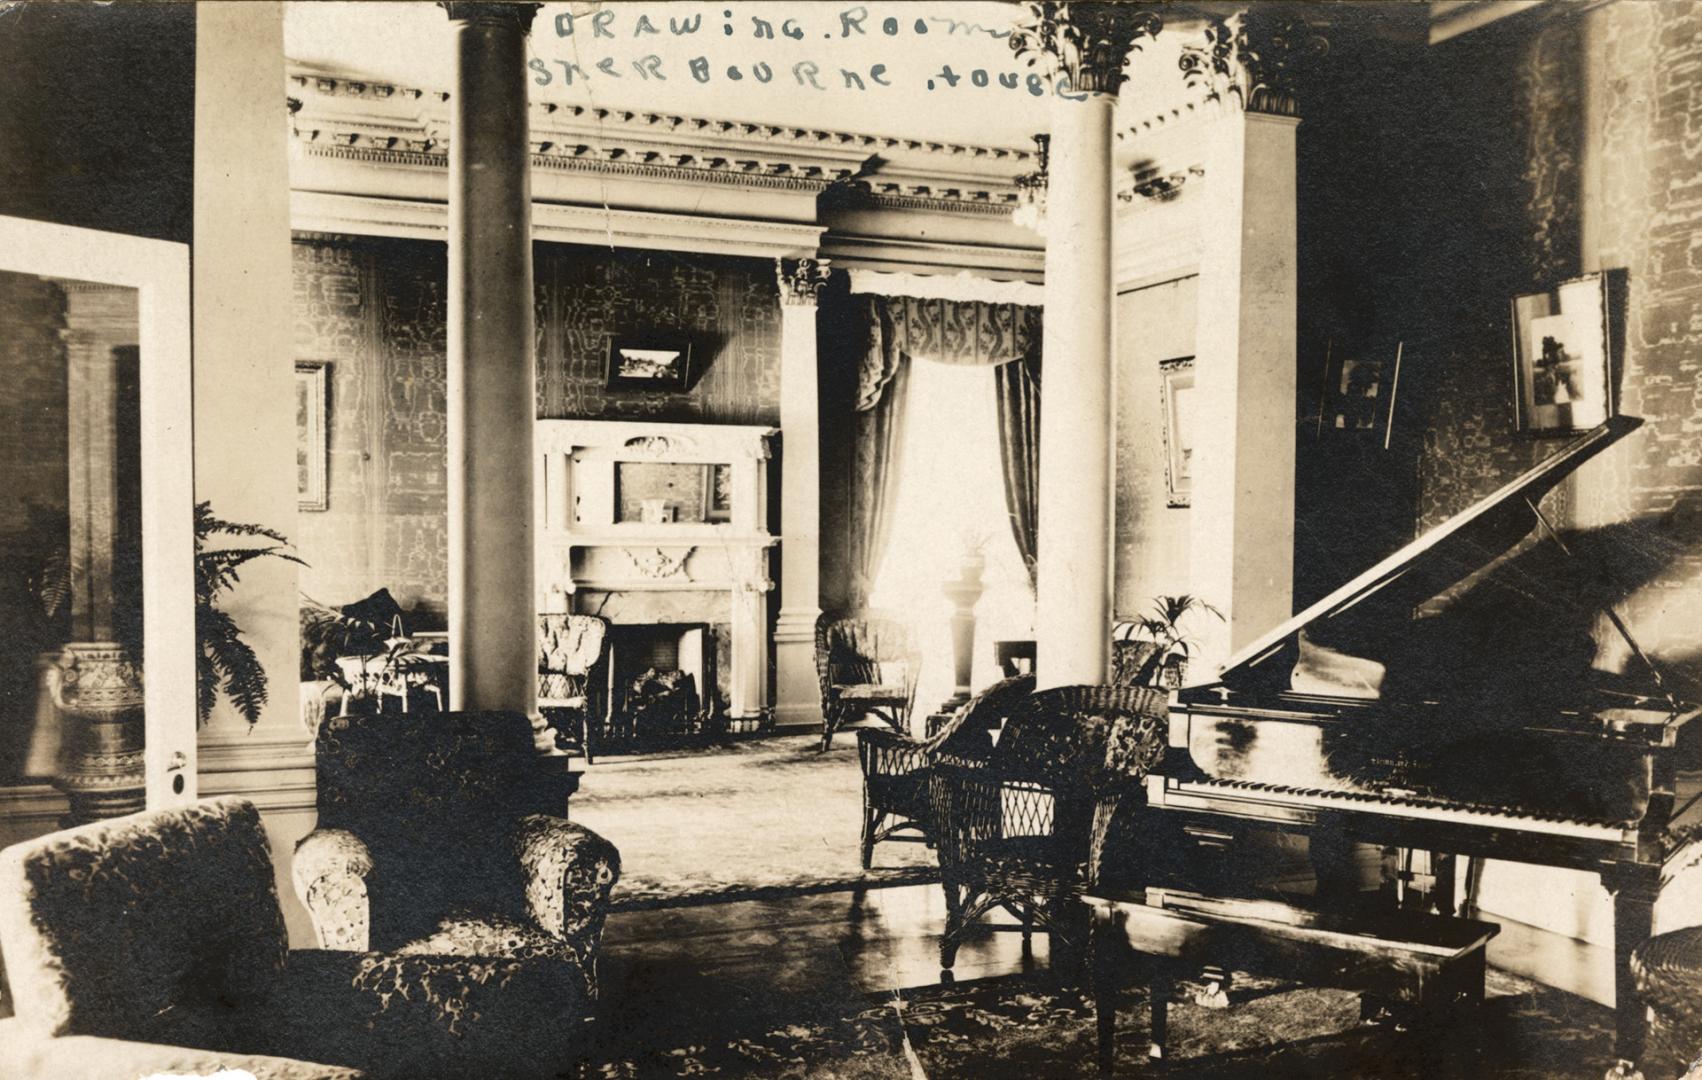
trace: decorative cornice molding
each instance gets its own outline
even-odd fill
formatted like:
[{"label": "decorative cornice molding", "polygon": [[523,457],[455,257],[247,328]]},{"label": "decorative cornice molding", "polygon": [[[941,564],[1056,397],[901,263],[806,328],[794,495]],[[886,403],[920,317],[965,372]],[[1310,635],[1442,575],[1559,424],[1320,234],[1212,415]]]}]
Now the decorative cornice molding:
[{"label": "decorative cornice molding", "polygon": [[1162,29],[1162,19],[1147,7],[1123,3],[1044,0],[1031,0],[1027,18],[1017,24],[1009,39],[1014,52],[1031,66],[1039,63],[1053,75],[1065,74],[1072,92],[1117,95],[1126,77],[1125,65],[1138,40],[1156,35]]},{"label": "decorative cornice molding", "polygon": [[786,306],[817,306],[822,288],[828,283],[831,272],[828,260],[805,258],[796,260],[776,259],[776,274],[782,304]]},{"label": "decorative cornice molding", "polygon": [[1311,24],[1293,15],[1252,7],[1244,11],[1209,18],[1205,30],[1205,45],[1184,45],[1178,62],[1189,87],[1205,87],[1207,100],[1226,101],[1232,98],[1246,111],[1298,116],[1297,83],[1305,77],[1306,69],[1328,52],[1328,42]]},{"label": "decorative cornice molding", "polygon": [[[954,144],[546,103],[532,107],[532,165],[539,170],[676,184],[705,184],[817,196],[832,186],[873,208],[998,215],[1015,202],[1015,174],[1032,165],[1031,151]],[[289,77],[289,90],[306,103],[290,118],[295,144],[310,158],[384,167],[447,169],[450,137],[444,95],[360,80],[297,72]]]}]

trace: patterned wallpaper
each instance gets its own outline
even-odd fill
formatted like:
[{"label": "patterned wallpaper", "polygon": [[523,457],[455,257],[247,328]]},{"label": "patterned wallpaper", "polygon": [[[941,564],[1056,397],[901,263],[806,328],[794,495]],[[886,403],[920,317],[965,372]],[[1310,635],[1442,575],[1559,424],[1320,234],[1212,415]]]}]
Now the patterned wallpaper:
[{"label": "patterned wallpaper", "polygon": [[[1623,277],[1617,295],[1624,308],[1619,411],[1644,418],[1646,426],[1554,494],[1547,506],[1564,525],[1600,540],[1596,551],[1615,580],[1620,609],[1643,645],[1691,678],[1702,676],[1702,649],[1695,644],[1695,628],[1702,620],[1702,267],[1695,238],[1702,232],[1702,191],[1694,158],[1702,132],[1702,4],[1616,4],[1546,22],[1535,35],[1468,35],[1445,56],[1474,72],[1505,71],[1504,85],[1491,78],[1474,88],[1479,96],[1505,94],[1514,129],[1486,124],[1476,135],[1481,152],[1455,158],[1466,166],[1492,166],[1473,178],[1488,195],[1485,210],[1508,222],[1512,249],[1485,274],[1453,332],[1442,334],[1441,372],[1420,460],[1420,525],[1428,527],[1457,512],[1560,444],[1554,440],[1521,440],[1513,435],[1506,305],[1512,294],[1598,268]],[[1600,663],[1624,662],[1623,647],[1599,626]],[[1471,280],[1478,267],[1455,264],[1455,281]],[[1515,147],[1514,163],[1504,163],[1497,145]]]},{"label": "patterned wallpaper", "polygon": [[[446,439],[446,250],[435,242],[300,235],[294,245],[294,301],[297,359],[330,361],[329,510],[299,513],[294,541],[311,566],[301,574],[303,592],[324,603],[343,604],[386,586],[425,628],[442,626],[447,606]],[[542,418],[598,418],[777,424],[779,395],[779,304],[770,262],[538,244],[535,268],[538,321],[539,407]],[[693,337],[697,373],[684,393],[644,395],[604,390],[603,362],[610,334],[681,330]]]},{"label": "patterned wallpaper", "polygon": [[[539,305],[539,414],[540,418],[647,419],[738,424],[778,424],[780,362],[778,290],[772,263],[760,260],[548,245],[539,247],[535,274]],[[641,394],[605,390],[604,367],[609,336],[653,331],[685,332],[693,340],[693,384],[683,393]]]},{"label": "patterned wallpaper", "polygon": [[445,615],[447,580],[446,467],[446,271],[444,246],[426,241],[298,239],[294,246],[294,301],[297,359],[329,361],[329,432],[328,511],[299,513],[294,540],[310,566],[301,572],[302,591],[320,602],[341,605],[387,586],[404,608],[419,610],[425,626],[440,626]]}]

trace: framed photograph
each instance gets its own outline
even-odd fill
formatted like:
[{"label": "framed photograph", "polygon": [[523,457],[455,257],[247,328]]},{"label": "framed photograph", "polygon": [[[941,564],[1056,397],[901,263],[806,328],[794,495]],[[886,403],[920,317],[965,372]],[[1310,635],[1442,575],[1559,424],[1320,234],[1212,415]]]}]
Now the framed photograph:
[{"label": "framed photograph", "polygon": [[686,390],[689,386],[691,358],[691,344],[688,338],[678,335],[650,335],[626,337],[615,336],[610,339],[606,368],[606,386],[612,390],[630,390],[648,392],[677,392]]},{"label": "framed photograph", "polygon": [[1187,507],[1191,505],[1191,456],[1193,448],[1193,415],[1195,408],[1194,381],[1194,357],[1183,357],[1160,361],[1161,399],[1166,469],[1167,505],[1171,507]]},{"label": "framed photograph", "polygon": [[1332,428],[1358,431],[1377,429],[1382,413],[1384,366],[1380,360],[1342,358],[1331,377],[1333,390],[1330,423]]},{"label": "framed photograph", "polygon": [[1553,290],[1517,297],[1513,302],[1514,405],[1517,429],[1521,434],[1562,435],[1586,431],[1602,424],[1614,412],[1606,280],[1604,274],[1594,274],[1560,283]]},{"label": "framed photograph", "polygon": [[723,463],[704,465],[704,504],[702,520],[706,522],[724,523],[731,521],[731,493],[732,465]]},{"label": "framed photograph", "polygon": [[306,511],[324,511],[328,509],[328,386],[329,364],[324,361],[302,361],[295,364],[295,404],[297,435],[296,459],[299,509]]}]

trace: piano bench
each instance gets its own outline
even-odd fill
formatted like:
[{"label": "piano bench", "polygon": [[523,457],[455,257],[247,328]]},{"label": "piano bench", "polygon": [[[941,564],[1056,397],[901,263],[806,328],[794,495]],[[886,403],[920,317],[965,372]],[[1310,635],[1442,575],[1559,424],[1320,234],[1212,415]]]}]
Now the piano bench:
[{"label": "piano bench", "polygon": [[1446,1033],[1437,1048],[1472,1051],[1473,1039],[1461,1037],[1474,1030],[1484,992],[1485,946],[1499,930],[1493,923],[1384,909],[1361,914],[1319,913],[1272,901],[1211,898],[1172,890],[1150,889],[1083,897],[1093,916],[1090,944],[1100,1075],[1110,1077],[1114,1063],[1115,1001],[1120,969],[1130,953],[1138,954],[1147,973],[1151,997],[1151,1058],[1163,1058],[1170,990],[1175,978],[1214,966],[1345,989],[1414,1004],[1421,1024]]}]

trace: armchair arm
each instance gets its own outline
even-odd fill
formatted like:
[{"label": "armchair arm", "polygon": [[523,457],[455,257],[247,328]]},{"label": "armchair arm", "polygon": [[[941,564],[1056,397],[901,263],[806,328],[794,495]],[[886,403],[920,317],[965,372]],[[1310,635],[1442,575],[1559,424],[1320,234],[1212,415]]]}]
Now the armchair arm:
[{"label": "armchair arm", "polygon": [[929,764],[929,755],[924,747],[900,733],[889,728],[866,728],[856,728],[860,763],[865,777],[906,775],[925,769]]},{"label": "armchair arm", "polygon": [[341,829],[315,829],[297,844],[292,867],[292,877],[297,895],[312,917],[319,946],[325,949],[362,952],[369,948],[370,920],[367,881],[373,870],[373,858],[366,844],[351,832]]},{"label": "armchair arm", "polygon": [[583,970],[590,994],[595,995],[595,959],[609,906],[609,895],[620,874],[620,852],[604,838],[584,827],[553,816],[536,814],[518,820],[511,846],[523,876],[527,911],[540,927],[566,945]]}]

